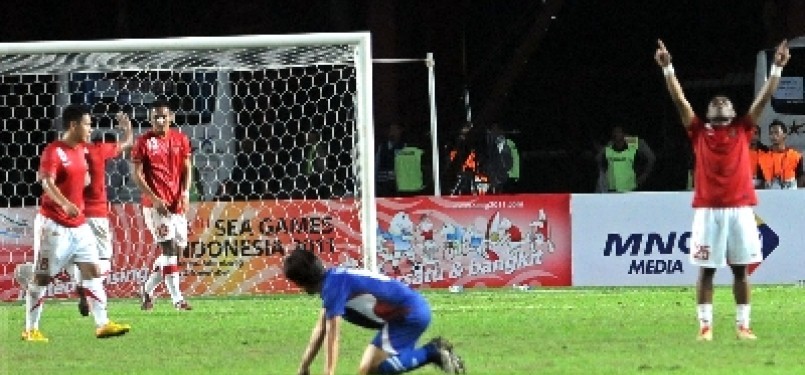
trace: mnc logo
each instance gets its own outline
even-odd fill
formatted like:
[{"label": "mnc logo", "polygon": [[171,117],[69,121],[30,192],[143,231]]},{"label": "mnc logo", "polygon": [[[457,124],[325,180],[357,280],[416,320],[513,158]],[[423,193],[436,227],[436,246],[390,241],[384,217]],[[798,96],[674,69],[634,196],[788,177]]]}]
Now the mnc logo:
[{"label": "mnc logo", "polygon": [[[614,256],[622,256],[627,253],[632,256],[657,254],[664,255],[669,255],[675,252],[686,254],[690,253],[688,242],[691,232],[671,232],[664,236],[658,233],[649,233],[645,234],[637,233],[630,234],[625,240],[620,234],[614,233],[608,234],[603,256],[611,256],[614,251]],[[632,259],[629,269],[627,274],[667,274],[684,273],[681,259],[655,258],[643,259]]]},{"label": "mnc logo", "polygon": [[648,234],[636,233],[630,234],[624,239],[619,233],[612,233],[608,234],[606,244],[604,250],[604,256],[612,256],[610,255],[621,256],[627,253],[632,256],[643,255],[650,255],[654,253],[667,255],[672,254],[675,250],[685,254],[689,254],[688,240],[691,234],[690,232],[671,232],[664,236],[658,233],[646,233]]},{"label": "mnc logo", "polygon": [[[634,257],[645,256],[649,259],[632,259],[628,274],[670,274],[684,272],[682,260],[658,256],[656,255],[670,255],[675,253],[690,254],[689,241],[692,232],[671,232],[666,234],[654,233],[635,233],[624,235],[617,233],[608,233],[603,253],[605,257],[615,256],[620,257],[626,255]],[[779,237],[759,216],[755,215],[755,219],[757,224],[758,234],[761,240],[761,250],[764,260],[779,246]],[[751,275],[760,264],[751,264],[748,270]]]}]

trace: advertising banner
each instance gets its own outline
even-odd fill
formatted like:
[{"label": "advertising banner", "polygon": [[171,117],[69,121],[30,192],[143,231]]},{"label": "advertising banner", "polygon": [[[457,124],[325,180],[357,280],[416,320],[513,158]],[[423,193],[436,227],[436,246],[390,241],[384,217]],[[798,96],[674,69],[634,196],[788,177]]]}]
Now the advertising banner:
[{"label": "advertising banner", "polygon": [[[571,282],[570,221],[569,214],[570,194],[509,196],[425,197],[378,199],[378,263],[380,271],[416,287],[533,285],[569,286]],[[295,201],[207,202],[193,204],[188,214],[189,242],[180,259],[183,289],[187,295],[227,295],[289,292],[297,290],[281,276],[281,259],[287,252],[299,246],[315,252],[329,265],[361,267],[362,258],[360,223],[354,205],[349,201],[319,200]],[[145,226],[139,204],[121,204],[112,206],[110,214],[114,248],[113,266],[107,280],[107,291],[111,297],[136,297],[159,251]],[[13,282],[13,272],[17,264],[33,260],[33,219],[37,208],[4,209],[0,218],[3,242],[0,254],[0,300],[13,300],[19,296],[19,286]],[[69,297],[76,285],[67,275],[59,275],[48,288],[48,296]],[[160,285],[158,295],[165,293]]]},{"label": "advertising banner", "polygon": [[[693,212],[691,205],[692,192],[659,192],[653,193],[609,194],[574,194],[571,203],[573,235],[573,286],[640,286],[695,285],[698,269],[689,263],[690,235]],[[793,283],[805,277],[802,266],[805,262],[805,254],[799,249],[805,238],[805,231],[800,230],[801,214],[805,208],[805,191],[758,191],[760,204],[755,208],[755,216],[765,261],[750,267],[752,283]],[[716,284],[728,284],[732,282],[732,274],[727,268],[716,272]]]},{"label": "advertising banner", "polygon": [[378,199],[378,265],[382,272],[416,287],[443,287],[452,286],[475,287],[496,287],[508,285],[555,286],[571,286],[569,194],[547,195],[428,197]]},{"label": "advertising banner", "polygon": [[[350,201],[309,200],[300,201],[210,202],[193,204],[188,214],[189,238],[188,246],[180,258],[180,267],[183,271],[182,288],[189,295],[201,295],[273,293],[295,290],[284,278],[279,277],[282,255],[298,246],[317,252],[327,264],[358,266],[361,260],[359,223],[356,210]],[[113,205],[110,215],[114,252],[111,271],[107,279],[106,288],[110,297],[132,297],[138,295],[140,286],[147,278],[154,261],[160,252],[147,230],[138,204]],[[14,267],[20,263],[33,261],[33,220],[37,208],[3,209],[0,226],[3,242],[0,251],[0,300],[14,300],[19,294],[19,285],[13,282]],[[66,275],[58,275],[48,287],[48,295],[54,297],[67,297],[74,291],[75,283]],[[163,293],[162,286],[156,292]]]}]

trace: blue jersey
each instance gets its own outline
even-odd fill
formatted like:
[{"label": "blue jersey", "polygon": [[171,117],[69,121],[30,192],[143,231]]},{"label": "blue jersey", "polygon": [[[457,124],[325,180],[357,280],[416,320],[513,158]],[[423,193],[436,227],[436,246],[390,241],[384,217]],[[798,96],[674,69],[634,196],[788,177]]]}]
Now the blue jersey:
[{"label": "blue jersey", "polygon": [[402,320],[411,313],[420,312],[423,308],[429,310],[427,302],[419,293],[400,281],[370,271],[335,267],[326,271],[321,293],[326,317],[328,319],[341,315],[346,321],[366,328],[379,329],[389,322]]}]

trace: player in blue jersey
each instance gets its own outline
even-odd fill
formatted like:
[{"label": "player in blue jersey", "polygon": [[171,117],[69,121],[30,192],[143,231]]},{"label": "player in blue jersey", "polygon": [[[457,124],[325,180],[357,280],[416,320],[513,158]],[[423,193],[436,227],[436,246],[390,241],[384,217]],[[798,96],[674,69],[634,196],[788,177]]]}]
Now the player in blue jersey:
[{"label": "player in blue jersey", "polygon": [[377,334],[364,352],[358,374],[396,374],[406,372],[433,363],[445,372],[459,374],[464,372],[464,362],[452,351],[452,345],[443,338],[436,338],[417,349],[416,343],[427,328],[431,319],[430,306],[423,296],[404,283],[370,271],[337,267],[326,269],[320,259],[313,253],[302,249],[296,249],[286,258],[283,265],[285,277],[310,294],[320,294],[323,304],[319,318],[313,330],[310,341],[305,351],[298,371],[300,375],[309,375],[309,366],[326,340],[325,374],[335,374],[338,355],[340,323],[342,319],[362,327],[377,330]]}]

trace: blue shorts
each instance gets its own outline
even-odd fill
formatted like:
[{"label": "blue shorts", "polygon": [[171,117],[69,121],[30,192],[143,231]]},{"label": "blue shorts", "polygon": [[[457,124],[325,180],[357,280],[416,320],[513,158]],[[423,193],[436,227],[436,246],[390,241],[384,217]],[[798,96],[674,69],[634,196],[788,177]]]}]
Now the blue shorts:
[{"label": "blue shorts", "polygon": [[427,303],[421,305],[415,310],[410,311],[403,319],[387,322],[379,331],[372,341],[371,344],[381,349],[390,355],[396,355],[401,351],[414,349],[419,339],[428,327],[431,320],[431,312]]}]

